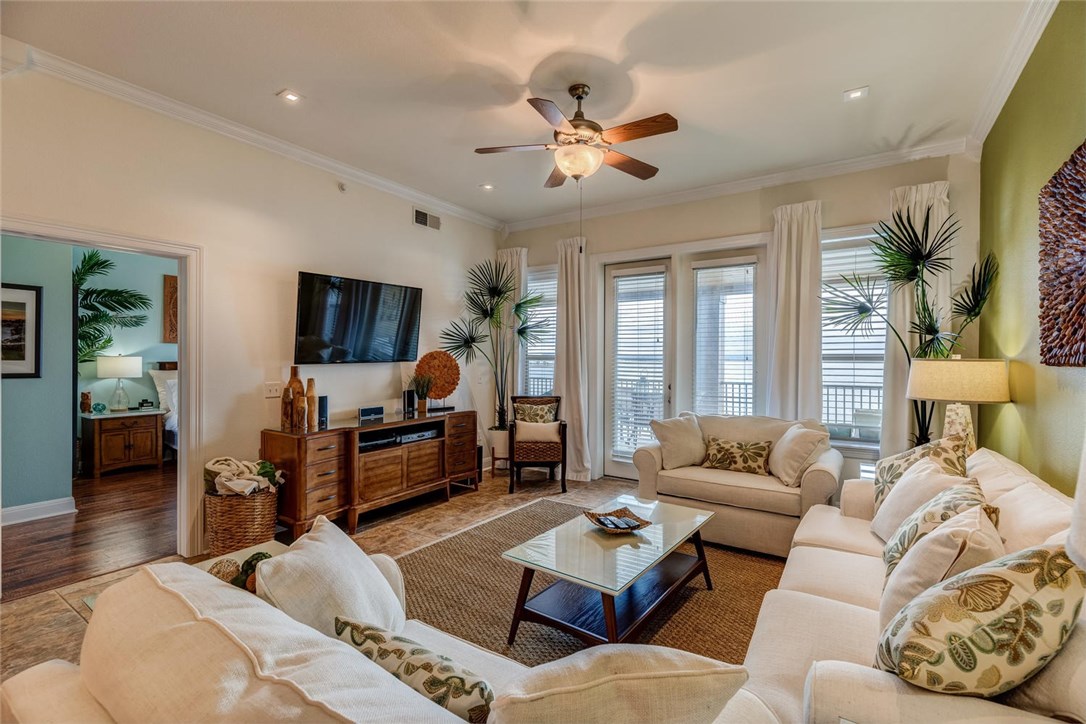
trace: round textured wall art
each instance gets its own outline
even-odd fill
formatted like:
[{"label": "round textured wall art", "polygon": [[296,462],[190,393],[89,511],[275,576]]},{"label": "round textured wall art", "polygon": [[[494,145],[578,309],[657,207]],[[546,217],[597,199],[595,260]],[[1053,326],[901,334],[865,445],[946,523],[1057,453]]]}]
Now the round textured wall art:
[{"label": "round textured wall art", "polygon": [[1086,367],[1086,142],[1070,157],[1043,188],[1039,197],[1040,277],[1039,283],[1040,313],[1039,345],[1042,365]]},{"label": "round textured wall art", "polygon": [[415,369],[415,375],[429,375],[434,381],[428,396],[431,399],[445,399],[455,391],[459,383],[461,374],[459,365],[453,356],[447,352],[438,350],[429,352],[419,359]]}]

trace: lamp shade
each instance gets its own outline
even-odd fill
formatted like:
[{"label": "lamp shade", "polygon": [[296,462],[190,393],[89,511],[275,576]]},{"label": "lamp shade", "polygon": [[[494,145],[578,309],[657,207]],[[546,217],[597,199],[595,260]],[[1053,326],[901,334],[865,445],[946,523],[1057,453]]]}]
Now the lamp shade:
[{"label": "lamp shade", "polygon": [[594,146],[578,143],[561,146],[555,150],[555,161],[558,168],[567,176],[577,179],[585,178],[595,173],[600,167],[603,161],[604,151]]},{"label": "lamp shade", "polygon": [[96,358],[97,378],[139,378],[143,376],[143,362],[141,356],[119,356],[100,356]]},{"label": "lamp shade", "polygon": [[1001,403],[1010,402],[1007,361],[998,359],[914,359],[911,364],[906,396],[911,399],[970,404]]}]

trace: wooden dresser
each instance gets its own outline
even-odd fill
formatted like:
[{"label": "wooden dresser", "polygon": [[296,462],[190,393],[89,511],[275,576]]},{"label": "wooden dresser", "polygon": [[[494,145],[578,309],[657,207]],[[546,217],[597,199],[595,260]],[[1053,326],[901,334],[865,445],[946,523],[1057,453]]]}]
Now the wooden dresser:
[{"label": "wooden dresser", "polygon": [[96,414],[86,413],[81,414],[82,427],[81,431],[84,471],[89,472],[96,478],[105,472],[141,465],[156,465],[161,468],[163,464],[162,433],[164,411],[150,410]]},{"label": "wooden dresser", "polygon": [[267,429],[262,432],[261,456],[284,471],[285,481],[279,492],[279,521],[290,527],[294,538],[304,533],[318,515],[334,518],[346,514],[349,532],[356,532],[358,514],[425,493],[443,490],[448,498],[450,481],[477,480],[476,452],[477,420],[475,411],[458,411],[417,417],[389,416],[367,424],[333,428],[325,431],[296,434]]}]

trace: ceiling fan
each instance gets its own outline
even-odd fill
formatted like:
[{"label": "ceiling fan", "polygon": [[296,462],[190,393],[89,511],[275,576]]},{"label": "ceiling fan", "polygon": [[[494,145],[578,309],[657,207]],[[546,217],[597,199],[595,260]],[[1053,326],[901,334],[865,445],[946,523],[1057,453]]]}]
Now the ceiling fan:
[{"label": "ceiling fan", "polygon": [[582,101],[591,93],[588,85],[579,83],[569,87],[568,92],[577,102],[577,109],[572,119],[567,119],[555,103],[547,99],[529,98],[528,102],[554,129],[555,143],[476,148],[475,153],[485,154],[515,151],[546,150],[555,152],[555,167],[543,186],[550,188],[561,186],[568,176],[578,181],[595,173],[603,163],[643,180],[651,179],[660,169],[614,150],[610,146],[637,139],[672,132],[678,130],[678,122],[672,115],[664,113],[604,130],[600,124],[585,117],[581,108]]}]

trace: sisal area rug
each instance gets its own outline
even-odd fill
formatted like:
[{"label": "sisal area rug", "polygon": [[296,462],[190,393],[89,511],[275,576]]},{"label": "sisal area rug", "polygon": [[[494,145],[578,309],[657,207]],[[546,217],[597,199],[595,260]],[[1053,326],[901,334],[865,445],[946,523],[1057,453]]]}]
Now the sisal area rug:
[{"label": "sisal area rug", "polygon": [[[530,622],[521,623],[514,647],[506,643],[523,567],[501,559],[501,552],[581,514],[585,508],[543,499],[398,558],[406,582],[408,616],[530,666],[542,664],[584,649],[584,643],[555,629]],[[774,557],[706,544],[706,554],[715,590],[709,591],[700,575],[655,615],[641,635],[640,642],[677,648],[731,663],[743,662],[764,594],[778,585],[784,561]],[[537,572],[533,583],[532,595],[556,579]],[[693,554],[693,546],[688,544],[679,550]]]}]

